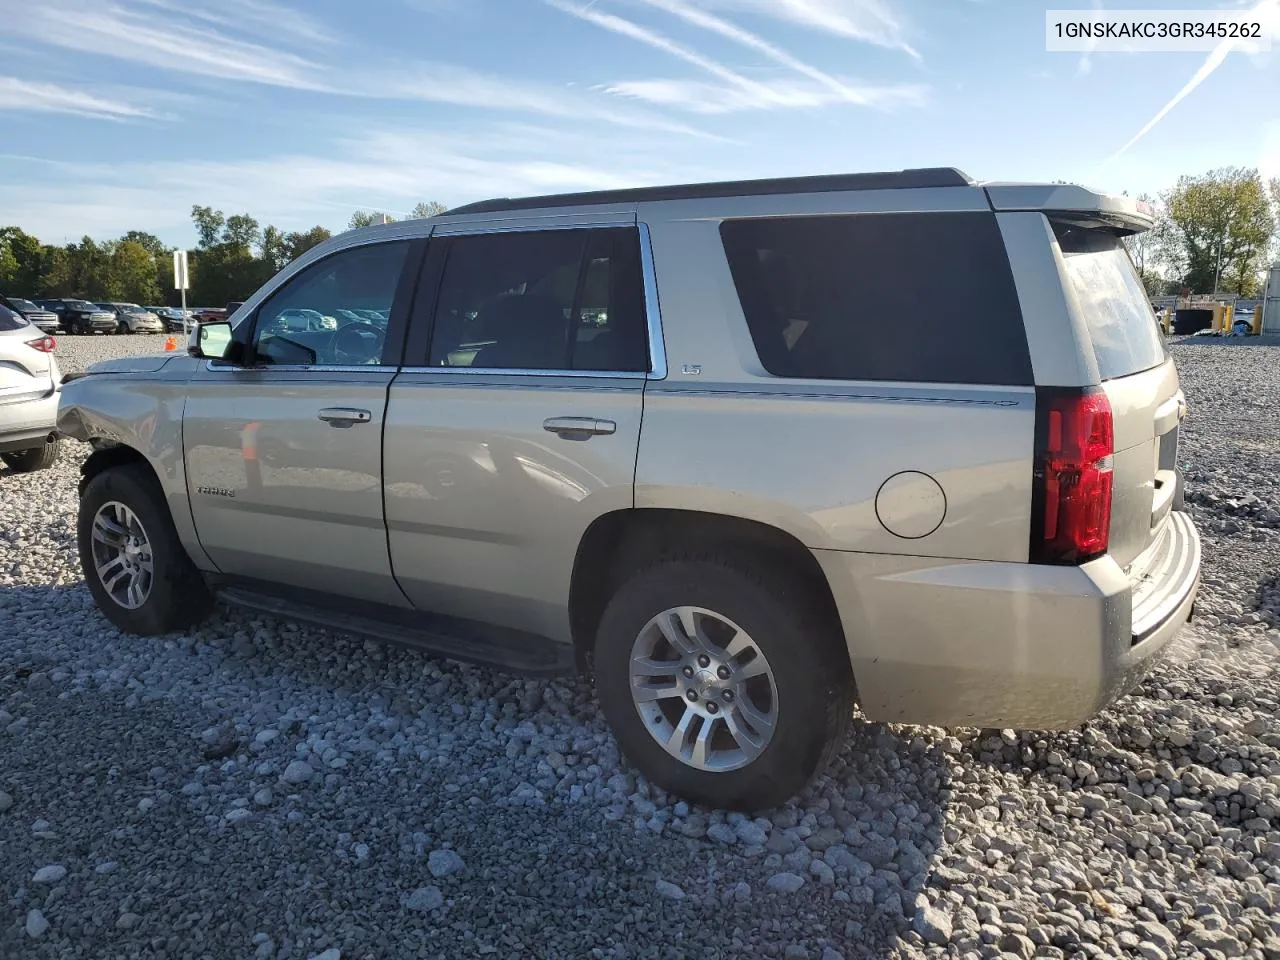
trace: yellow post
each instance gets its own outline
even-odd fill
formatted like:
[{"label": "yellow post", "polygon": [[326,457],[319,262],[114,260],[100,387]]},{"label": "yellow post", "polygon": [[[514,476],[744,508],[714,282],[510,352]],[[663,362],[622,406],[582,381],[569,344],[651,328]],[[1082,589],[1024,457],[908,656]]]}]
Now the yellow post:
[{"label": "yellow post", "polygon": [[1223,308],[1221,304],[1214,304],[1212,307],[1211,332],[1220,334],[1222,331],[1222,327],[1221,323]]},{"label": "yellow post", "polygon": [[1163,328],[1166,335],[1172,334],[1173,311],[1172,308],[1166,308],[1163,312]]},{"label": "yellow post", "polygon": [[1224,307],[1224,315],[1223,319],[1224,323],[1223,330],[1225,334],[1231,334],[1233,330],[1234,316],[1234,306],[1228,305]]},{"label": "yellow post", "polygon": [[1251,326],[1251,333],[1255,336],[1260,335],[1261,331],[1263,308],[1261,304],[1257,304],[1254,309]]}]

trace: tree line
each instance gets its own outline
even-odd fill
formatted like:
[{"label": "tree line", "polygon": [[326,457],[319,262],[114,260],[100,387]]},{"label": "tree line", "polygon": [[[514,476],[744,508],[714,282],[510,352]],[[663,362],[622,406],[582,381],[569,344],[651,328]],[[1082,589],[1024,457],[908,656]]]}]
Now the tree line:
[{"label": "tree line", "polygon": [[1187,289],[1194,293],[1226,293],[1248,298],[1259,296],[1267,266],[1280,255],[1280,178],[1264,179],[1256,168],[1221,168],[1199,176],[1182,176],[1173,187],[1156,198],[1143,194],[1136,199],[1153,205],[1156,225],[1150,231],[1127,238],[1126,245],[1150,295],[1173,295]]},{"label": "tree line", "polygon": [[[113,240],[97,241],[88,236],[63,246],[47,244],[16,226],[0,227],[0,294],[29,298],[77,298],[97,302],[128,302],[146,305],[178,305],[181,294],[173,288],[173,249],[152,234],[134,229]],[[295,258],[331,236],[331,231],[320,224],[302,232],[285,232],[272,225],[263,226],[249,214],[226,214],[209,206],[194,205],[191,214],[198,240],[188,259],[189,279],[188,304],[217,306],[244,299]],[[349,222],[348,230],[397,218],[379,211],[356,211]],[[430,201],[417,204],[409,218],[433,216],[448,209],[441,203]]]},{"label": "tree line", "polygon": [[[1150,295],[1175,294],[1186,288],[1196,293],[1233,293],[1246,298],[1258,295],[1265,269],[1280,252],[1280,178],[1265,180],[1256,168],[1217,168],[1200,176],[1184,176],[1160,197],[1138,196],[1155,209],[1155,229],[1125,239],[1135,265]],[[91,300],[176,305],[179,295],[172,288],[172,249],[151,233],[133,230],[116,239],[100,242],[89,237],[63,246],[46,245],[17,226],[0,227],[0,294],[42,298],[75,297]],[[199,242],[189,257],[190,285],[188,304],[213,305],[244,299],[290,261],[332,235],[328,229],[318,225],[302,232],[286,232],[244,214],[225,215],[222,211],[196,205],[191,214]],[[354,212],[348,230],[397,218],[377,210]],[[421,202],[407,215],[411,218],[434,216],[448,209],[437,201]]]}]

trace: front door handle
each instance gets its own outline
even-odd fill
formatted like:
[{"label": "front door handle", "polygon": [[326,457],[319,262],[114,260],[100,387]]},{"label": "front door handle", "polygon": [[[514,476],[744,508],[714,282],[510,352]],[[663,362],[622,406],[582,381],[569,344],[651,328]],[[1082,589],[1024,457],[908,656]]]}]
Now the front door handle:
[{"label": "front door handle", "polygon": [[585,440],[597,435],[610,435],[616,433],[616,423],[612,421],[586,417],[556,417],[544,420],[543,426],[544,430],[554,433],[563,439],[578,440]]},{"label": "front door handle", "polygon": [[339,407],[321,409],[318,414],[319,419],[326,422],[335,427],[348,427],[354,424],[370,422],[372,415],[369,410]]}]

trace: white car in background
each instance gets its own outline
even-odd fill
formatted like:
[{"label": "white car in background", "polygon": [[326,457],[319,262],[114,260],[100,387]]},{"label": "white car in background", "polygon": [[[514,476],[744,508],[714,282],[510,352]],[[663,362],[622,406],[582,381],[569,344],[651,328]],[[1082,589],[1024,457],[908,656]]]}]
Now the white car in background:
[{"label": "white car in background", "polygon": [[0,305],[0,458],[13,472],[26,473],[50,467],[57,458],[59,443],[54,430],[61,387],[61,374],[53,354],[57,340],[33,325],[18,313]]}]

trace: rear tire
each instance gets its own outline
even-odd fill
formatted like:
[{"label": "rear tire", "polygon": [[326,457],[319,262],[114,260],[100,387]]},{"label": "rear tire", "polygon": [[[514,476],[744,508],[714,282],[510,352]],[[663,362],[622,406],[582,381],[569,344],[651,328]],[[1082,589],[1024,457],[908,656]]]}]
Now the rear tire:
[{"label": "rear tire", "polygon": [[59,454],[60,439],[52,442],[46,442],[37,447],[1,454],[0,458],[14,473],[28,473],[46,469],[52,466],[56,461]]},{"label": "rear tire", "polygon": [[[84,577],[99,609],[119,629],[132,634],[155,635],[184,629],[204,619],[213,607],[212,595],[181,544],[159,484],[146,466],[130,464],[102,471],[89,482],[81,496],[77,526],[79,556]],[[148,566],[151,572],[140,579],[138,597],[123,596],[119,576]],[[125,539],[133,542],[128,553],[122,544]],[[132,518],[122,525],[120,518]],[[115,533],[122,529],[127,536]]]},{"label": "rear tire", "polygon": [[[625,756],[651,781],[687,799],[710,806],[754,811],[779,806],[799,792],[824,768],[844,741],[853,707],[852,676],[839,632],[814,588],[790,572],[753,559],[717,552],[695,557],[667,558],[634,574],[615,592],[602,616],[594,651],[594,670],[601,707]],[[687,752],[683,760],[672,753],[669,738],[683,724],[688,734],[675,749]],[[707,742],[698,753],[697,741],[704,725],[708,726]],[[644,693],[651,686],[663,689],[663,700]],[[676,648],[691,636],[702,637],[686,650]],[[676,642],[653,638],[671,636],[663,622],[678,634]],[[640,679],[632,673],[638,663],[648,676]],[[654,669],[653,663],[673,664],[672,670]],[[735,647],[745,652],[746,660],[731,652]]]}]

